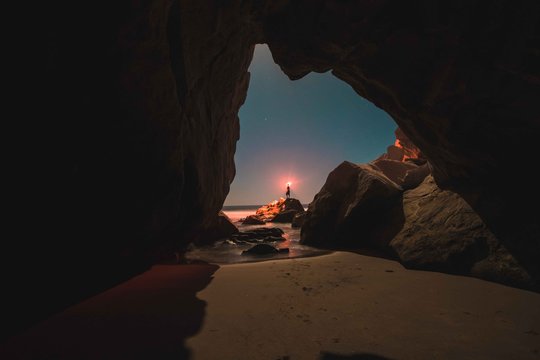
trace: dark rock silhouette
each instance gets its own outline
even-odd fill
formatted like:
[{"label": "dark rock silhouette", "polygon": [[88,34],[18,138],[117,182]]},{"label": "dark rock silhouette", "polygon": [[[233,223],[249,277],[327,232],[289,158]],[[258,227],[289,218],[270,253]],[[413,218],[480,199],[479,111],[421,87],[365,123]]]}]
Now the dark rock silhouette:
[{"label": "dark rock silhouette", "polygon": [[265,223],[259,216],[255,215],[248,215],[242,222],[242,224],[247,225],[264,225]]},{"label": "dark rock silhouette", "polygon": [[242,252],[242,255],[261,255],[276,254],[279,252],[278,249],[268,244],[257,244],[251,248]]},{"label": "dark rock silhouette", "polygon": [[[299,213],[298,210],[287,210],[281,212],[277,214],[272,218],[271,222],[284,223],[292,223],[293,220],[295,216]],[[302,210],[302,214],[304,212],[303,208]]]},{"label": "dark rock silhouette", "polygon": [[424,180],[427,176],[431,174],[431,169],[429,163],[424,164],[414,169],[408,170],[407,171],[401,182],[402,189],[412,189],[420,185]]},{"label": "dark rock silhouette", "polygon": [[305,210],[304,212],[298,213],[295,215],[293,219],[291,224],[292,228],[301,228],[304,223],[306,214]]},{"label": "dark rock silhouette", "polygon": [[349,162],[343,162],[329,174],[325,184],[309,206],[301,231],[301,242],[305,244],[336,248],[343,247],[365,247],[369,245],[384,248],[402,226],[401,204],[401,188],[370,164],[356,165]]},{"label": "dark rock silhouette", "polygon": [[238,233],[238,229],[232,222],[228,216],[221,210],[213,223],[206,228],[202,229],[196,243],[201,244],[205,244],[212,243],[218,240],[230,237],[233,234]]},{"label": "dark rock silhouette", "polygon": [[270,242],[283,241],[287,240],[283,236],[284,232],[281,228],[277,228],[261,227],[263,228],[258,228],[247,231],[238,232],[230,237],[230,240],[237,242],[257,242],[266,241]]}]

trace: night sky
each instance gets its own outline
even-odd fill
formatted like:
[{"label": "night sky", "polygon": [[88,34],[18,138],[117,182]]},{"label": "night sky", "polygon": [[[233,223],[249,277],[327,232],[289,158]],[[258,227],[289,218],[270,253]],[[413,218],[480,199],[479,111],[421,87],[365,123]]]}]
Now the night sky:
[{"label": "night sky", "polygon": [[291,182],[291,196],[297,198],[303,203],[311,202],[324,183],[329,172],[345,160],[357,163],[369,162],[385,152],[387,146],[394,143],[395,122],[385,112],[355,93],[351,87],[328,72],[323,74],[312,73],[297,81],[290,81],[273,60],[267,45],[258,45],[250,68],[251,76],[247,99],[240,111],[240,139],[237,144],[235,159],[237,172],[225,205],[255,205],[264,204],[285,195],[286,183]]}]

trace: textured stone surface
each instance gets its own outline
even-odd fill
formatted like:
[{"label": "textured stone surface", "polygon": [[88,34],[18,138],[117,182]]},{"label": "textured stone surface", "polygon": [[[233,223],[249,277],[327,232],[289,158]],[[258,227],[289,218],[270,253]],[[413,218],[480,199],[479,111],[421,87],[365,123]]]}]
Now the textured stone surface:
[{"label": "textured stone surface", "polygon": [[403,209],[405,217],[405,222],[402,229],[391,241],[390,245],[404,265],[411,268],[433,270],[461,274],[465,274],[520,287],[531,288],[535,287],[529,276],[523,269],[500,243],[479,217],[460,196],[452,192],[439,189],[431,176],[428,176],[421,185],[414,189],[405,192],[403,196]]},{"label": "textured stone surface", "polygon": [[431,168],[428,162],[414,169],[409,170],[406,172],[402,182],[401,183],[402,188],[406,190],[415,188],[422,183],[427,176],[431,174]]},{"label": "textured stone surface", "polygon": [[320,191],[309,205],[301,231],[301,242],[305,244],[334,248],[350,248],[369,247],[384,248],[401,227],[402,218],[400,202],[401,198],[401,189],[374,167],[370,165],[356,165],[349,162],[343,162],[329,174],[325,183]]},{"label": "textured stone surface", "polygon": [[373,165],[387,176],[391,180],[397,184],[401,186],[408,171],[417,169],[417,166],[409,162],[399,161],[387,159],[379,159],[372,162],[372,166]]}]

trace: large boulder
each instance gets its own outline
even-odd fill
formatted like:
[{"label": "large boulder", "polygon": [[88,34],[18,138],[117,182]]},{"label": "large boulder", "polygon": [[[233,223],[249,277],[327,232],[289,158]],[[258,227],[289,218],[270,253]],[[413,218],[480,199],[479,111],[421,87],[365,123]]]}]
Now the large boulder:
[{"label": "large boulder", "polygon": [[265,223],[266,222],[259,217],[260,216],[254,215],[250,215],[246,217],[242,222],[243,225],[264,225]]},{"label": "large boulder", "polygon": [[298,199],[290,198],[285,199],[281,198],[278,200],[273,201],[265,205],[261,206],[260,208],[256,210],[256,214],[255,216],[262,220],[266,221],[279,222],[291,222],[293,218],[297,213],[301,213],[305,211],[303,206]]},{"label": "large boulder", "polygon": [[199,244],[206,244],[214,242],[218,240],[223,239],[229,237],[234,234],[239,232],[238,228],[234,225],[228,216],[222,211],[220,211],[215,219],[211,224],[211,225],[201,231],[201,234],[197,242]]},{"label": "large boulder", "polygon": [[274,216],[274,217],[271,221],[271,222],[282,223],[292,223],[292,222],[294,218],[298,213],[298,211],[296,210],[287,210],[282,212],[281,212]]},{"label": "large boulder", "polygon": [[282,211],[287,211],[294,210],[298,212],[304,212],[305,210],[302,204],[298,199],[292,198],[287,198],[283,203]]},{"label": "large boulder", "polygon": [[330,173],[325,184],[309,206],[301,232],[301,243],[333,248],[348,247],[371,247],[384,248],[393,237],[401,228],[402,219],[401,208],[401,188],[370,164],[358,165],[345,161]]},{"label": "large boulder", "polygon": [[295,215],[291,223],[291,227],[294,228],[300,228],[303,226],[306,216],[307,212],[303,211],[305,212],[298,213]]},{"label": "large boulder", "polygon": [[252,255],[263,255],[274,254],[278,253],[278,249],[271,245],[267,244],[259,244],[255,245],[251,248],[242,252],[242,256],[247,254]]},{"label": "large boulder", "polygon": [[252,230],[239,232],[231,236],[230,239],[235,242],[264,242],[262,241],[271,242],[279,242],[287,240],[283,237],[284,233],[283,229],[278,228],[264,227],[253,229]]},{"label": "large boulder", "polygon": [[534,284],[527,273],[508,252],[469,205],[458,195],[452,192],[439,189],[432,176],[428,176],[417,188],[405,192],[403,196],[403,209],[405,217],[405,222],[402,229],[390,242],[390,246],[403,264],[410,268],[432,270],[460,274],[465,274],[524,288],[534,288]]}]

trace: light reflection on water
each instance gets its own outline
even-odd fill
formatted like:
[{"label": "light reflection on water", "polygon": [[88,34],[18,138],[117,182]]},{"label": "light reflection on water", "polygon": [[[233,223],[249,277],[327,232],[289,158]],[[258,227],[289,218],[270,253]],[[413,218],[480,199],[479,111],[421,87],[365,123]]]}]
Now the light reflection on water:
[{"label": "light reflection on water", "polygon": [[248,209],[234,210],[223,210],[227,215],[238,228],[241,231],[248,231],[252,229],[263,227],[276,227],[281,228],[284,232],[285,241],[279,242],[266,242],[278,248],[289,248],[289,253],[281,253],[263,256],[242,255],[242,251],[249,249],[256,244],[237,244],[230,241],[219,241],[215,244],[211,246],[191,248],[186,255],[187,260],[198,260],[213,263],[236,263],[249,262],[289,258],[313,256],[326,254],[330,251],[322,250],[299,244],[300,236],[300,229],[296,228],[292,228],[290,223],[267,223],[264,225],[242,225],[239,220],[255,213],[256,207]]}]

